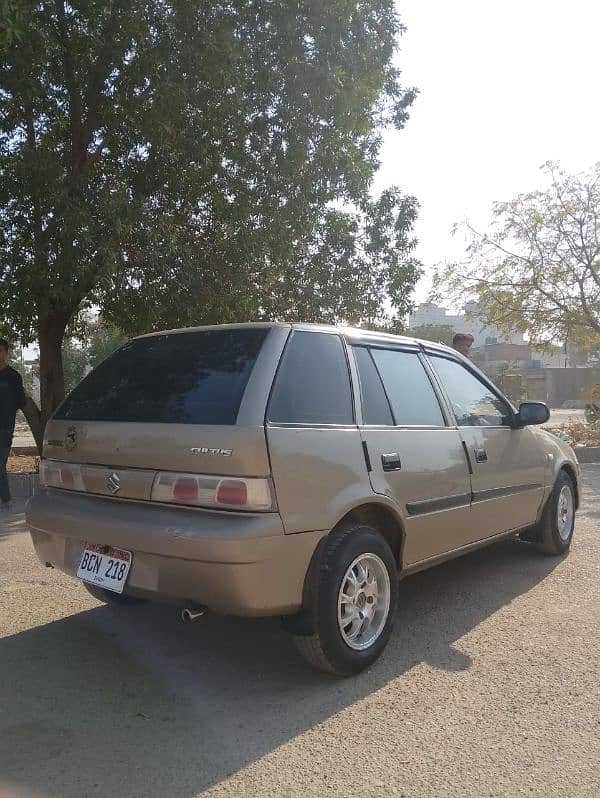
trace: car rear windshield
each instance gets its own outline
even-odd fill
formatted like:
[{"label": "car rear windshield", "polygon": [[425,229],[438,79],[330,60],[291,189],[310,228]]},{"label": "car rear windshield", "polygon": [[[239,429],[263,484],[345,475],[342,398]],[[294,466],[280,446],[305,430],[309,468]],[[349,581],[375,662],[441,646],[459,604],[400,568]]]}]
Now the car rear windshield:
[{"label": "car rear windshield", "polygon": [[148,422],[235,425],[242,397],[268,328],[242,328],[166,334],[132,340],[118,350],[88,375],[65,400],[54,415],[56,419],[128,422]]}]

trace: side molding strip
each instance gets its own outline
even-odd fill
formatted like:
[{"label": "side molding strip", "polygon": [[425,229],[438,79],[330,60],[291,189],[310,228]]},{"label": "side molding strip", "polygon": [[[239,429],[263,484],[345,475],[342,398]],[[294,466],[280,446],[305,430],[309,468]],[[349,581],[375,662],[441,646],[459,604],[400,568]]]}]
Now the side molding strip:
[{"label": "side molding strip", "polygon": [[469,505],[473,502],[483,501],[537,489],[542,489],[544,485],[537,483],[507,486],[479,491],[473,493],[457,494],[412,502],[406,504],[407,513],[412,516]]},{"label": "side molding strip", "polygon": [[538,483],[531,483],[526,484],[507,486],[479,491],[474,492],[472,496],[472,501],[474,502],[483,501],[489,499],[543,488],[544,486]]},{"label": "side molding strip", "polygon": [[471,494],[464,493],[418,501],[407,503],[406,508],[409,515],[418,515],[461,506],[468,506],[471,501]]}]

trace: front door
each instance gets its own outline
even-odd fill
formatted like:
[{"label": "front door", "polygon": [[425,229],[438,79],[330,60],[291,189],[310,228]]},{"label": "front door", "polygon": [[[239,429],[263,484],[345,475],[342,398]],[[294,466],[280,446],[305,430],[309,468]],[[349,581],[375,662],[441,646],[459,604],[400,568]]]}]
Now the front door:
[{"label": "front door", "polygon": [[404,520],[405,536],[403,559],[405,566],[448,552],[470,542],[470,503],[471,487],[468,467],[458,430],[448,426],[433,386],[417,349],[402,349],[355,345],[353,351],[360,384],[362,415],[360,431],[371,464],[370,479],[374,491],[389,496],[397,503]]},{"label": "front door", "polygon": [[545,455],[539,446],[531,429],[511,426],[513,412],[509,405],[493,387],[459,361],[452,358],[430,354],[429,359],[447,395],[472,465],[472,519],[473,533],[481,538],[532,524],[536,519],[544,491]]}]

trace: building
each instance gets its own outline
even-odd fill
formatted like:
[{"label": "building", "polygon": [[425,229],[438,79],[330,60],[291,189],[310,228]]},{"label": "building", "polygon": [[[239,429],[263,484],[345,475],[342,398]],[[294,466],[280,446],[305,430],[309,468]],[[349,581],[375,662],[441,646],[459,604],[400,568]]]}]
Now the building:
[{"label": "building", "polygon": [[419,305],[409,317],[409,331],[422,325],[435,326],[449,326],[456,332],[470,333],[475,339],[469,354],[475,364],[496,381],[510,398],[517,403],[524,399],[545,401],[552,407],[584,407],[590,390],[600,384],[600,349],[584,351],[572,344],[566,346],[550,345],[542,349],[535,348],[520,332],[507,336],[495,328],[478,320],[478,305],[472,301],[465,306],[466,314],[451,314],[442,306],[430,302]]},{"label": "building", "polygon": [[549,368],[563,368],[573,365],[570,353],[565,353],[564,347],[554,346],[543,349],[537,349],[528,343],[518,344],[501,342],[503,343],[490,343],[479,347],[473,346],[470,354],[475,363],[486,371],[509,367],[515,370],[523,370]]},{"label": "building", "polygon": [[474,338],[474,347],[483,347],[487,345],[505,343],[519,345],[527,345],[523,333],[514,333],[507,336],[494,327],[487,325],[478,318],[479,313],[477,303],[471,301],[465,305],[465,314],[452,314],[444,307],[431,302],[419,304],[414,312],[410,314],[408,326],[409,330],[423,325],[444,325],[452,327],[455,332],[461,332],[470,333]]}]

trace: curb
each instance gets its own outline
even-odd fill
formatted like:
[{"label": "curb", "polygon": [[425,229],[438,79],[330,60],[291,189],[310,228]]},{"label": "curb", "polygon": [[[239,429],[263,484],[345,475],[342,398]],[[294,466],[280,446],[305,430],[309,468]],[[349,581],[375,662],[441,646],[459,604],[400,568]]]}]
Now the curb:
[{"label": "curb", "polygon": [[11,455],[19,455],[38,456],[38,451],[36,446],[28,446],[18,445],[16,446],[12,446],[11,451]]},{"label": "curb", "polygon": [[574,451],[579,462],[580,463],[591,463],[600,462],[600,446],[575,446]]}]

